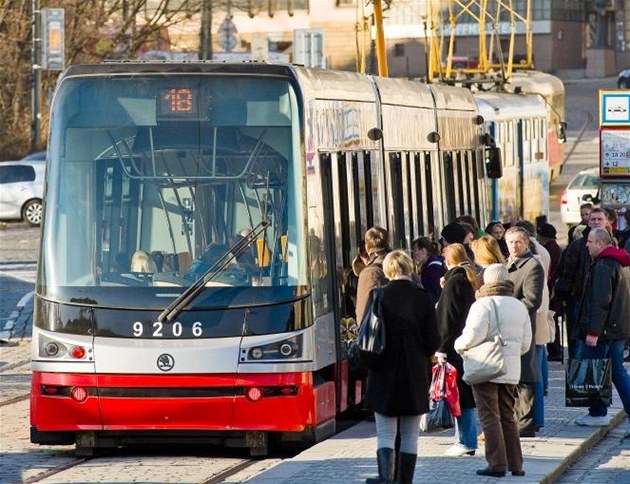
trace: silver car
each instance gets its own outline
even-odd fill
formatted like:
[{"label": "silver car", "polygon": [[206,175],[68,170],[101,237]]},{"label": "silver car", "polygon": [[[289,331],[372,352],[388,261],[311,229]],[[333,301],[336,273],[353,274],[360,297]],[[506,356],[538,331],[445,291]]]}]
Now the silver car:
[{"label": "silver car", "polygon": [[0,162],[0,220],[22,220],[33,226],[37,226],[41,223],[43,209],[42,205],[46,160],[21,160]]},{"label": "silver car", "polygon": [[560,209],[562,222],[568,225],[578,224],[581,222],[580,209],[580,205],[585,202],[584,195],[596,196],[601,185],[601,181],[599,175],[599,168],[591,168],[579,172],[570,182],[562,193],[561,198],[561,205]]}]

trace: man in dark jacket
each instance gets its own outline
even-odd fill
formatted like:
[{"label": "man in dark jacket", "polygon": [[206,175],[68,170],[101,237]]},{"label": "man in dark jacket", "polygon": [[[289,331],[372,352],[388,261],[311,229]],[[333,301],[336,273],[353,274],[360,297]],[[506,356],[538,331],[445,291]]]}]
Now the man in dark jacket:
[{"label": "man in dark jacket", "polygon": [[573,357],[573,349],[574,331],[578,309],[578,305],[582,297],[583,286],[591,261],[586,245],[587,236],[589,231],[596,228],[606,228],[608,224],[606,211],[599,208],[595,208],[590,212],[588,226],[583,233],[583,237],[571,243],[565,250],[562,258],[562,262],[558,270],[558,277],[554,285],[551,307],[557,307],[559,303],[564,303],[565,307],[569,345],[569,355]]},{"label": "man in dark jacket", "polygon": [[[630,335],[630,256],[623,250],[613,246],[611,236],[607,230],[599,228],[590,230],[587,241],[587,246],[592,259],[586,279],[584,292],[580,306],[577,323],[576,358],[610,358],[612,366],[612,380],[618,392],[625,411],[630,416],[630,377],[623,365],[624,342]],[[604,426],[608,424],[607,408],[604,404],[590,406],[588,415],[575,419],[575,424],[587,426]],[[630,424],[627,425],[626,436],[630,436]]]},{"label": "man in dark jacket", "polygon": [[[515,226],[506,231],[505,237],[510,255],[508,262],[509,279],[514,285],[514,296],[524,303],[530,316],[532,335],[535,335],[536,327],[536,314],[542,303],[545,278],[543,266],[533,255],[529,248],[530,239],[529,234],[524,228]],[[535,437],[534,408],[534,386],[541,378],[540,367],[537,363],[535,341],[533,336],[530,349],[521,358],[521,380],[518,386],[519,398],[517,409],[519,417],[519,429],[522,437]]]}]

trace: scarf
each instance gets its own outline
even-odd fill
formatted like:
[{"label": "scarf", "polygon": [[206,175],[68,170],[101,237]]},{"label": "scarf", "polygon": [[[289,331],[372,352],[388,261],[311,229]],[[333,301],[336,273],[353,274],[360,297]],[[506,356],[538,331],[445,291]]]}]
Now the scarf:
[{"label": "scarf", "polygon": [[505,281],[501,281],[484,284],[480,288],[476,293],[476,298],[478,299],[482,297],[493,296],[513,296],[514,289],[514,285],[511,281],[507,280]]}]

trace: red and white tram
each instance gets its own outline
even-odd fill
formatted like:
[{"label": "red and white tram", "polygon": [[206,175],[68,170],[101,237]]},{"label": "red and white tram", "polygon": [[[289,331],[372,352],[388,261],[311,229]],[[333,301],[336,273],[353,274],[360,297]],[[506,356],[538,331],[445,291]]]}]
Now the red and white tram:
[{"label": "red and white tram", "polygon": [[270,443],[316,442],[334,433],[336,416],[361,400],[361,382],[349,372],[343,330],[354,317],[353,298],[342,281],[367,227],[386,226],[396,247],[409,247],[412,238],[437,231],[454,217],[468,212],[484,223],[490,218],[481,131],[482,120],[471,92],[465,89],[293,66],[268,64],[123,62],[70,67],[61,77],[53,99],[41,248],[35,302],[32,356],[31,441],[43,444],[75,444],[84,455],[100,447],[119,446],[138,441],[189,441],[248,447],[253,454],[265,454]]}]

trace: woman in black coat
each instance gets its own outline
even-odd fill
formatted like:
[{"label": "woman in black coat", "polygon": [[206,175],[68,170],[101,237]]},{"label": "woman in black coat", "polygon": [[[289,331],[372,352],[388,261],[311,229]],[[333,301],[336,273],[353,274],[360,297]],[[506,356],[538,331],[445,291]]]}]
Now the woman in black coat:
[{"label": "woman in black coat", "polygon": [[471,387],[463,381],[463,361],[460,355],[454,350],[454,341],[462,334],[470,307],[475,301],[475,291],[479,287],[477,276],[470,263],[463,245],[459,244],[451,244],[444,249],[443,254],[448,270],[444,277],[445,283],[437,307],[437,318],[441,341],[439,349],[436,353],[439,362],[447,361],[457,369],[457,384],[460,398],[461,416],[456,418],[456,425],[455,444],[446,451],[445,455],[452,456],[474,455],[477,447],[477,433],[475,413],[475,404]]},{"label": "woman in black coat", "polygon": [[[428,412],[429,374],[429,359],[438,347],[439,341],[435,312],[431,296],[413,281],[414,267],[413,262],[407,254],[399,250],[388,253],[383,262],[383,271],[390,281],[383,289],[382,299],[383,317],[386,329],[386,343],[384,353],[378,366],[368,371],[366,399],[366,406],[375,412],[377,435],[377,459],[379,471],[379,479],[369,479],[365,482],[393,482],[395,467],[398,466],[397,483],[412,483],[416,462],[420,415]],[[399,459],[396,465],[394,446],[399,421],[401,439]]]}]

